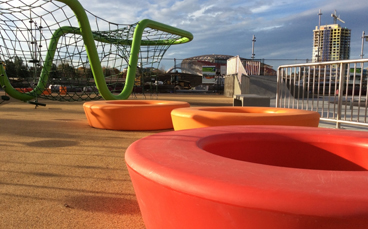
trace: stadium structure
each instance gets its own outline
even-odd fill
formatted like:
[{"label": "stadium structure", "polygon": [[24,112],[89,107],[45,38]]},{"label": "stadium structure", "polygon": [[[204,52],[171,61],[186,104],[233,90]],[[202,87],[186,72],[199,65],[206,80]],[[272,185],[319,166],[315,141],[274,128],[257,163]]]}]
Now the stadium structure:
[{"label": "stadium structure", "polygon": [[[211,84],[216,83],[217,79],[222,77],[227,74],[227,60],[235,56],[229,55],[225,55],[213,54],[211,55],[204,55],[187,58],[182,61],[180,67],[182,72],[190,74],[198,75],[202,76],[202,84]],[[276,71],[271,66],[264,63],[264,60],[252,60],[240,57],[243,66],[246,71],[246,75],[276,75]]]}]

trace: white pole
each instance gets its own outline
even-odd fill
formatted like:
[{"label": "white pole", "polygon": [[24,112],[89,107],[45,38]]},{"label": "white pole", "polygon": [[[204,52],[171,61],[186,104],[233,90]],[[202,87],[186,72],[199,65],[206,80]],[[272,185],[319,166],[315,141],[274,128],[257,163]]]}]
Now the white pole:
[{"label": "white pole", "polygon": [[364,45],[365,31],[363,31],[362,34],[362,40],[361,51],[361,55],[360,55],[363,60],[364,53],[363,55]]},{"label": "white pole", "polygon": [[254,44],[256,40],[255,34],[254,36],[253,34],[252,45],[252,54],[251,59],[253,60],[255,56],[254,51]]},{"label": "white pole", "polygon": [[321,40],[320,42],[321,36],[321,32],[320,28],[321,24],[321,18],[322,12],[321,14],[321,9],[319,9],[319,20],[318,35],[318,39],[317,54],[317,62],[321,61],[320,58],[320,48]]}]

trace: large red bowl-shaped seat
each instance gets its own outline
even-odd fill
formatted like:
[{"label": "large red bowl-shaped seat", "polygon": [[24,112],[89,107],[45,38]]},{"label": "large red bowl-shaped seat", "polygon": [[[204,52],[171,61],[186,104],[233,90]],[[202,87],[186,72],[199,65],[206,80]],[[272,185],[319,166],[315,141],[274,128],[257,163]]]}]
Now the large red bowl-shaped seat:
[{"label": "large red bowl-shaped seat", "polygon": [[92,101],[84,103],[83,107],[88,121],[89,125],[95,128],[115,130],[154,130],[169,129],[173,128],[171,117],[171,111],[177,108],[190,107],[189,103],[185,102],[175,101],[153,100],[109,100],[107,101]]},{"label": "large red bowl-shaped seat", "polygon": [[238,125],[273,125],[296,126],[303,126],[318,127],[320,116],[318,112],[295,109],[264,107],[188,107],[186,108],[181,108],[173,110],[171,114],[174,128],[175,130],[179,130],[215,126]]},{"label": "large red bowl-shaped seat", "polygon": [[145,224],[148,229],[157,228],[209,228],[213,229],[218,228],[283,228],[368,228],[368,133],[364,132],[304,127],[266,126],[221,126],[160,133],[138,140],[127,149],[125,158]]}]

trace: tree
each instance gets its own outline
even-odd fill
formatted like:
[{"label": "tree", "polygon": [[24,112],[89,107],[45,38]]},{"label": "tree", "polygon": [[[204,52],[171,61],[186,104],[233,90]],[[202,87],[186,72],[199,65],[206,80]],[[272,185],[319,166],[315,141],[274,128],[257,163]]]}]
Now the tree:
[{"label": "tree", "polygon": [[76,72],[72,66],[71,66],[67,63],[65,64],[59,64],[57,68],[58,68],[59,73],[60,77],[65,78],[75,78],[77,76]]},{"label": "tree", "polygon": [[80,67],[79,66],[78,71],[79,78],[83,78],[88,79],[93,78],[93,74],[91,69],[89,68],[84,67]]},{"label": "tree", "polygon": [[29,76],[29,72],[27,66],[24,65],[22,58],[21,58],[17,56],[14,57],[14,62],[16,74],[17,77],[22,78],[28,78]]},{"label": "tree", "polygon": [[53,63],[50,70],[49,74],[49,78],[53,79],[54,78],[60,78],[60,77],[56,64]]},{"label": "tree", "polygon": [[5,61],[6,69],[6,73],[9,78],[13,78],[18,76],[17,75],[15,65],[12,61],[8,59],[8,60]]}]

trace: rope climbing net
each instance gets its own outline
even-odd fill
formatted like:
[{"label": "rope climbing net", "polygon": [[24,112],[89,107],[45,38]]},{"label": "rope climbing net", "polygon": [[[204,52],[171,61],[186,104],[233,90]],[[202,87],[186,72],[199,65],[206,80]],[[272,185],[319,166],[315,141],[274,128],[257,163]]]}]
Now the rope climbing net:
[{"label": "rope climbing net", "polygon": [[131,93],[135,83],[141,78],[153,73],[157,70],[164,54],[171,45],[189,42],[193,37],[189,32],[150,20],[146,19],[134,24],[120,24],[107,21],[84,9],[77,0],[0,0],[0,65],[0,83],[2,87],[10,96],[25,101],[41,98],[64,101],[77,101],[105,99],[127,99]]}]

